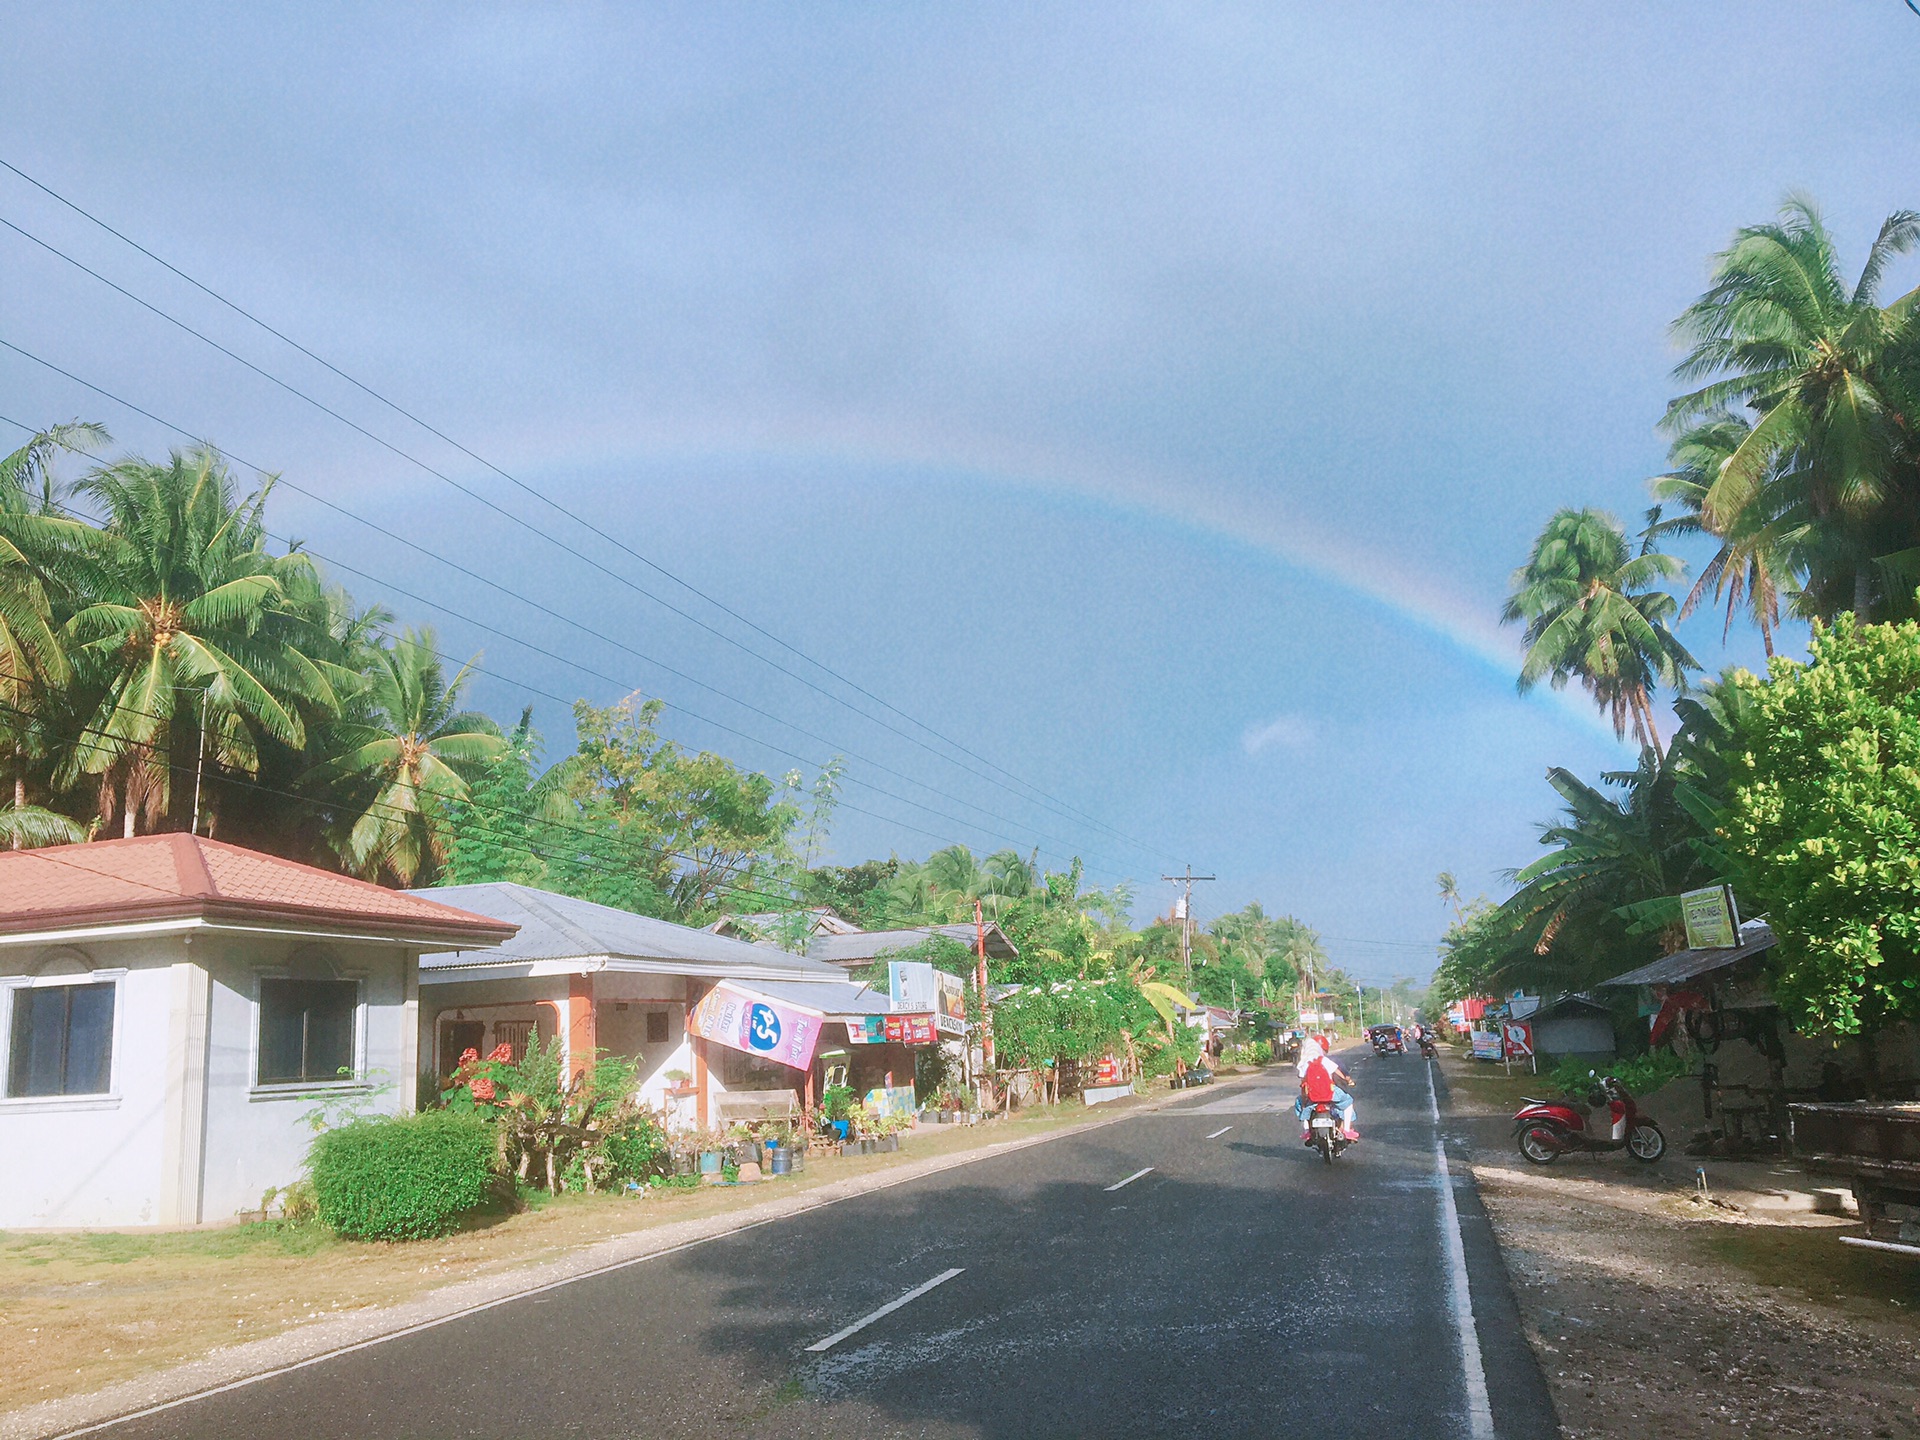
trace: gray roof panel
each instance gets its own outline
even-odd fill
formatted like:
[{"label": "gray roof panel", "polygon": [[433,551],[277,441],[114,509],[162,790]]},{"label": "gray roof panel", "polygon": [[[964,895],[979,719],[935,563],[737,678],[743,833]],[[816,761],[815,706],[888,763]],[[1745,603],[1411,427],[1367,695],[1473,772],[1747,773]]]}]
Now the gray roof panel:
[{"label": "gray roof panel", "polygon": [[513,940],[484,950],[446,952],[422,956],[423,971],[465,965],[605,958],[697,965],[704,971],[719,970],[746,980],[756,977],[812,977],[844,983],[844,972],[819,960],[507,881],[416,890],[409,893],[520,926]]},{"label": "gray roof panel", "polygon": [[1692,949],[1665,956],[1645,966],[1601,982],[1605,986],[1671,985],[1680,983],[1731,965],[1772,948],[1777,940],[1766,922],[1753,920],[1741,924],[1739,932],[1740,945],[1730,948]]}]

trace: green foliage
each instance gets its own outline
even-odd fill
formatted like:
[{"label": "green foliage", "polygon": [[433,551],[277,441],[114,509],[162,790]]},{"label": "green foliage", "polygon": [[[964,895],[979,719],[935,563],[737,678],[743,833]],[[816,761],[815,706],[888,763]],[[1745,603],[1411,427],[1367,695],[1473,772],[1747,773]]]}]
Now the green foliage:
[{"label": "green foliage", "polygon": [[1737,723],[1741,751],[1732,768],[1733,791],[1723,819],[1723,835],[1737,865],[1736,889],[1749,912],[1764,912],[1780,940],[1769,965],[1774,993],[1797,1023],[1840,1033],[1858,1033],[1904,1018],[1920,1018],[1920,624],[1861,625],[1844,615],[1828,630],[1815,628],[1808,665],[1776,658],[1766,682],[1745,674],[1735,680],[1748,703]]},{"label": "green foliage", "polygon": [[316,1210],[321,1221],[343,1237],[362,1240],[409,1240],[430,1238],[452,1232],[462,1217],[486,1205],[495,1193],[497,1146],[491,1127],[476,1115],[443,1112],[358,1122],[322,1133],[314,1142],[309,1161]]},{"label": "green foliage", "polygon": [[847,1085],[828,1086],[822,1093],[820,1107],[826,1119],[833,1121],[845,1121],[851,1118],[856,1101],[854,1091]]},{"label": "green foliage", "polygon": [[1559,1062],[1550,1073],[1550,1079],[1555,1086],[1570,1094],[1584,1094],[1591,1083],[1590,1072],[1598,1068],[1602,1074],[1611,1074],[1620,1080],[1633,1095],[1643,1098],[1691,1071],[1691,1061],[1665,1049],[1629,1059],[1613,1061],[1602,1069],[1590,1062],[1570,1058]]}]

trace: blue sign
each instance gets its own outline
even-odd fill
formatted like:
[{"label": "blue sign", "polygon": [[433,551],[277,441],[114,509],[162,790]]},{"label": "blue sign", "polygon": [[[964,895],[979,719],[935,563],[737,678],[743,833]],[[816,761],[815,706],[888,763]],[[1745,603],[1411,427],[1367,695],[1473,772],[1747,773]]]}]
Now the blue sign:
[{"label": "blue sign", "polygon": [[765,1004],[753,1004],[749,1019],[749,1041],[756,1050],[771,1051],[777,1047],[781,1034],[781,1026],[775,1011]]}]

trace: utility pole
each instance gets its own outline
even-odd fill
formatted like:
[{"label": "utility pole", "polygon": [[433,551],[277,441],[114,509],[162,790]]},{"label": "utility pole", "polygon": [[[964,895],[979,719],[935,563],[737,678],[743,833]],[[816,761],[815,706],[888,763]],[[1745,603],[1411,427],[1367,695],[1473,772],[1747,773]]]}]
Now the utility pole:
[{"label": "utility pole", "polygon": [[1192,891],[1194,883],[1217,880],[1215,875],[1194,875],[1189,862],[1183,875],[1162,875],[1162,881],[1184,885],[1184,893],[1179,906],[1181,963],[1186,984],[1191,988],[1192,978],[1191,946],[1193,921],[1192,910]]}]

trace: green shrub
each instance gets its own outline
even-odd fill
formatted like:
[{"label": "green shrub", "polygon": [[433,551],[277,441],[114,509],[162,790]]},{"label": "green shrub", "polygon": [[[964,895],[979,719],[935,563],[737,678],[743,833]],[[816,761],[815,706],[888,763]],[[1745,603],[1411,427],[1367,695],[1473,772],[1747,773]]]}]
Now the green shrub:
[{"label": "green shrub", "polygon": [[616,1182],[641,1181],[657,1176],[666,1168],[671,1154],[670,1142],[664,1129],[649,1116],[641,1115],[625,1128],[610,1135],[602,1143],[602,1149],[610,1165],[609,1179]]},{"label": "green shrub", "polygon": [[451,1232],[461,1217],[487,1204],[495,1192],[498,1145],[492,1125],[477,1115],[441,1111],[405,1117],[362,1121],[322,1133],[314,1143],[308,1160],[319,1219],[343,1237],[364,1240],[426,1239]]},{"label": "green shrub", "polygon": [[1617,1060],[1605,1066],[1574,1059],[1562,1060],[1551,1073],[1553,1082],[1571,1093],[1584,1093],[1589,1085],[1589,1070],[1598,1070],[1603,1074],[1613,1074],[1635,1096],[1648,1095],[1691,1070],[1689,1062],[1671,1052],[1662,1050],[1624,1060]]}]

